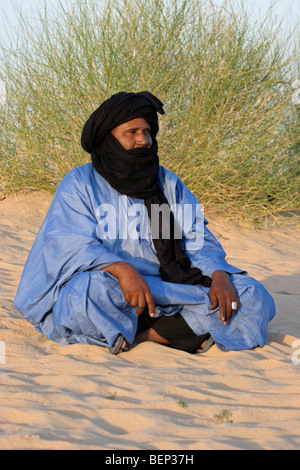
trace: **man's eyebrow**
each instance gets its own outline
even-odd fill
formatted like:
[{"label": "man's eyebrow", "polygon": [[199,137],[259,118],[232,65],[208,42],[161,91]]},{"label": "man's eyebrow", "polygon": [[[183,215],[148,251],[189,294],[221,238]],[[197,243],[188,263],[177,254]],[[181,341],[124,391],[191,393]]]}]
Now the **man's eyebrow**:
[{"label": "man's eyebrow", "polygon": [[[134,127],[129,127],[125,129],[125,132],[130,131],[135,131],[140,129],[140,127],[138,126]],[[151,130],[151,128],[149,124],[148,126],[147,126],[144,128],[142,129],[147,130]]]}]

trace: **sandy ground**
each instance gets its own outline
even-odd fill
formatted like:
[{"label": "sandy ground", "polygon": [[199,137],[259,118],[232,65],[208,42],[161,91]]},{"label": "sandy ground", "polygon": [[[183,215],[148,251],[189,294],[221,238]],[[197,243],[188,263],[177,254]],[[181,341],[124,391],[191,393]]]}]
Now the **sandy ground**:
[{"label": "sandy ground", "polygon": [[1,227],[0,272],[0,449],[18,449],[187,450],[204,449],[296,449],[300,447],[300,369],[299,270],[300,232],[295,219],[291,218],[288,224],[267,226],[257,230],[241,227],[219,216],[210,221],[209,227],[222,243],[232,264],[238,265],[262,282],[273,296],[277,306],[277,315],[270,325],[267,344],[261,349],[237,352],[220,352],[215,345],[204,355],[192,355],[152,343],[144,343],[118,356],[111,356],[105,348],[86,345],[61,346],[45,338],[23,319],[13,305],[13,300],[27,255],[51,201],[51,195],[35,192],[29,194],[10,197],[0,202]]}]

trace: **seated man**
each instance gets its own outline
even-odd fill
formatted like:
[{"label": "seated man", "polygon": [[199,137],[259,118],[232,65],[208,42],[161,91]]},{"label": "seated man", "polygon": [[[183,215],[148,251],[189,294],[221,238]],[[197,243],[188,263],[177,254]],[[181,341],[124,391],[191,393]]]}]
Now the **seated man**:
[{"label": "seated man", "polygon": [[[121,92],[106,100],[89,118],[85,124],[81,139],[84,150],[91,154],[92,162],[74,169],[65,176],[59,186],[27,260],[15,300],[15,305],[26,319],[50,339],[63,343],[85,343],[106,346],[113,355],[129,348],[134,342],[153,341],[192,353],[207,350],[214,342],[223,351],[249,349],[265,345],[268,324],[275,314],[273,299],[260,283],[246,275],[244,271],[228,264],[222,247],[208,229],[197,200],[174,173],[159,165],[157,139],[158,127],[158,113],[164,114],[162,103],[150,92],[132,93]],[[165,215],[161,208],[169,209]]]}]

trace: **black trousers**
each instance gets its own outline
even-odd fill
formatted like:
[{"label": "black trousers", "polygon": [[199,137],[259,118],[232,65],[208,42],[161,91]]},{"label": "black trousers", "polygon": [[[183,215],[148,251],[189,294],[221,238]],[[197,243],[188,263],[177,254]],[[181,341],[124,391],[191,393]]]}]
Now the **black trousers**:
[{"label": "black trousers", "polygon": [[141,332],[151,328],[159,335],[168,341],[172,347],[191,353],[195,353],[201,346],[204,341],[209,338],[210,334],[208,333],[203,335],[197,336],[179,313],[169,316],[164,316],[157,318],[150,318],[147,308],[145,310],[138,318],[138,326],[137,333]]}]

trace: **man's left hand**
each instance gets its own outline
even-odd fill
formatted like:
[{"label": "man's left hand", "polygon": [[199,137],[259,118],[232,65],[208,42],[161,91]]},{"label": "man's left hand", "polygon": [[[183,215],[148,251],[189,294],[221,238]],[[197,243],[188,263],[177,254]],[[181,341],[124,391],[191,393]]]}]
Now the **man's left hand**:
[{"label": "man's left hand", "polygon": [[[237,292],[230,279],[230,276],[226,272],[218,270],[213,273],[212,278],[212,283],[209,295],[211,302],[210,308],[211,310],[219,307],[220,313],[220,318],[225,326],[227,322],[233,315],[239,307],[239,303],[238,296]],[[234,309],[232,308],[232,302],[236,302],[238,308]]]}]

